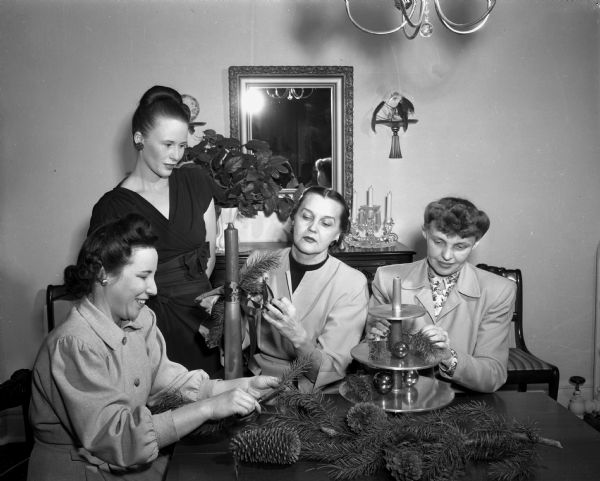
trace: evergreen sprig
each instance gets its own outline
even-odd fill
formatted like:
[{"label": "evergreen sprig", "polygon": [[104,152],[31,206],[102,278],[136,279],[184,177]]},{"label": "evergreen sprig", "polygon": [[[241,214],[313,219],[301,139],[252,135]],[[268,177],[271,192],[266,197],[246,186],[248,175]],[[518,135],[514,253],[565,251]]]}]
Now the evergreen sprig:
[{"label": "evergreen sprig", "polygon": [[397,481],[438,481],[455,480],[463,475],[469,463],[488,463],[488,477],[494,481],[523,481],[534,473],[537,459],[536,445],[540,443],[560,447],[560,443],[540,437],[534,425],[507,420],[482,402],[474,401],[416,415],[391,416],[377,406],[367,403],[356,403],[344,416],[333,415],[334,411],[320,393],[301,393],[294,389],[283,391],[278,398],[278,410],[267,420],[266,425],[284,427],[296,431],[302,447],[300,458],[321,463],[333,480],[349,480],[386,470]]},{"label": "evergreen sprig", "polygon": [[262,295],[264,275],[269,272],[279,267],[280,263],[279,256],[279,251],[259,250],[251,253],[240,270],[240,276],[239,287],[245,294],[253,296]]},{"label": "evergreen sprig", "polygon": [[[252,252],[240,270],[238,286],[241,310],[248,315],[252,315],[257,306],[262,307],[268,300],[268,287],[265,280],[265,275],[280,266],[279,252],[275,251],[258,250]],[[196,297],[195,302],[209,314],[209,320],[204,322],[200,331],[205,338],[207,347],[212,348],[221,347],[224,333],[224,320],[225,306],[223,285]],[[207,302],[210,298],[215,302]]]}]

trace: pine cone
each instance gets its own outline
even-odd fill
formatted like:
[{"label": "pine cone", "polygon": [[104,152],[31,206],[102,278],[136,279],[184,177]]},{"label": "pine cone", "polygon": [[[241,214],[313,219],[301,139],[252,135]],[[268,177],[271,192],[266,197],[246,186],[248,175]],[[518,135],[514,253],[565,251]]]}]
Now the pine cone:
[{"label": "pine cone", "polygon": [[354,433],[360,433],[368,430],[375,429],[383,423],[387,421],[387,416],[384,410],[380,407],[368,402],[358,402],[347,411],[346,421],[348,426]]},{"label": "pine cone", "polygon": [[421,479],[423,472],[422,465],[422,461],[417,451],[401,446],[396,448],[391,448],[385,449],[384,459],[386,463],[386,467],[396,481],[416,481]]},{"label": "pine cone", "polygon": [[296,431],[280,427],[265,427],[243,431],[234,436],[230,443],[230,448],[237,463],[238,462],[284,464],[292,464],[298,461],[301,448],[300,440]]}]

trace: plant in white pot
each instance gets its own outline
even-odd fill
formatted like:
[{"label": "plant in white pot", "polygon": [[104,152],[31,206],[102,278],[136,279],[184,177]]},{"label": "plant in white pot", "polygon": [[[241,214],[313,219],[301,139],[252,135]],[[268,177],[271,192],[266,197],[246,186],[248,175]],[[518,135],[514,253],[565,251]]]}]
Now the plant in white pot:
[{"label": "plant in white pot", "polygon": [[[273,154],[268,143],[260,140],[252,140],[243,145],[236,138],[227,138],[213,130],[205,130],[203,140],[195,146],[186,149],[183,161],[196,163],[206,169],[222,192],[215,202],[220,209],[221,222],[231,222],[236,215],[252,218],[262,211],[267,218],[274,213],[280,222],[285,223],[289,217],[295,201],[294,197],[301,191],[300,187],[289,162],[285,157]],[[295,196],[279,195],[283,187],[296,189]],[[237,209],[233,213],[224,209]]]}]

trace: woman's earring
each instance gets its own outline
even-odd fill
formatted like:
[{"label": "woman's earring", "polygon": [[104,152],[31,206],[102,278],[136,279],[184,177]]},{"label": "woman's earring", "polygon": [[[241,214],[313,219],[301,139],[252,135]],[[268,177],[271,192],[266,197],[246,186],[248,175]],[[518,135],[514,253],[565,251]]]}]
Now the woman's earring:
[{"label": "woman's earring", "polygon": [[101,286],[106,286],[108,283],[108,279],[105,278],[100,281]]},{"label": "woman's earring", "polygon": [[143,150],[144,146],[145,145],[141,142],[135,142],[135,144],[134,145],[136,150],[139,151]]}]

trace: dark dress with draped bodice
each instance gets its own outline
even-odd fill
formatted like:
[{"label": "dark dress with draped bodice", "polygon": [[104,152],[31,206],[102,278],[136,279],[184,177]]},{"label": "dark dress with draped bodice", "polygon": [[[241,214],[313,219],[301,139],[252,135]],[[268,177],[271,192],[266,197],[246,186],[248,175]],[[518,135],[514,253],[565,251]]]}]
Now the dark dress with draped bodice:
[{"label": "dark dress with draped bodice", "polygon": [[212,199],[218,192],[212,180],[202,168],[194,165],[187,165],[173,171],[169,179],[169,219],[165,218],[154,206],[136,192],[119,186],[103,195],[93,208],[89,232],[109,221],[133,212],[140,214],[148,220],[158,238],[157,249],[159,261],[155,279],[159,293],[146,304],[156,312],[158,326],[166,341],[168,355],[170,359],[182,364],[189,369],[204,369],[211,377],[219,375],[222,371],[219,349],[208,349],[197,329],[201,322],[207,321],[206,313],[194,303],[194,298],[212,288],[205,272],[209,255],[209,247],[206,238],[206,229],[203,217]]}]

